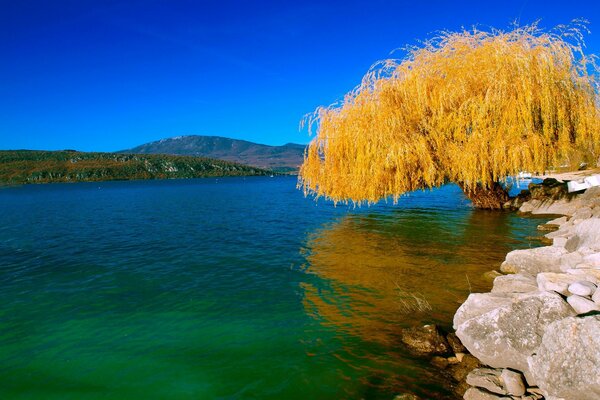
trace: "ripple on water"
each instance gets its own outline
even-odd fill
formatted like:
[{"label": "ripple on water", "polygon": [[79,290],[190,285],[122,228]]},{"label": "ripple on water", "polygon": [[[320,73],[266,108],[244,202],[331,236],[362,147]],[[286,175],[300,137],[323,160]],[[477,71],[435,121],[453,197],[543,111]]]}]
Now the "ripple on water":
[{"label": "ripple on water", "polygon": [[[305,199],[295,187],[294,177],[242,178],[66,184],[28,186],[0,191],[0,398],[17,399],[108,399],[287,398],[291,399],[390,398],[397,392],[413,391],[427,398],[449,397],[446,385],[432,367],[404,352],[397,336],[398,327],[434,322],[448,328],[455,310],[469,292],[488,289],[480,273],[497,266],[509,249],[529,246],[525,238],[532,235],[538,222],[508,213],[474,211],[454,185],[403,197],[398,205],[381,203],[370,208],[334,207],[328,202]],[[416,296],[431,308],[413,310]]]}]

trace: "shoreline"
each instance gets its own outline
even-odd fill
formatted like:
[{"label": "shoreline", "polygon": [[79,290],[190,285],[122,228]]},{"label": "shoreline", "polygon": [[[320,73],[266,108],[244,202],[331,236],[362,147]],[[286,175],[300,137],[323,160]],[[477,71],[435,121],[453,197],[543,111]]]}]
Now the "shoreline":
[{"label": "shoreline", "polygon": [[540,176],[535,177],[543,180],[548,178],[555,179],[562,182],[566,181],[579,180],[592,175],[596,174],[600,174],[600,168],[594,168],[596,169],[576,171],[556,173],[545,174]]},{"label": "shoreline", "polygon": [[[509,252],[496,275],[491,291],[486,293],[472,293],[456,312],[453,323],[456,334],[466,349],[483,364],[469,372],[465,380],[468,387],[463,398],[467,400],[490,399],[519,399],[590,400],[600,398],[600,287],[600,187],[593,187],[582,193],[557,199],[532,199],[521,204],[518,212],[550,217],[561,215],[538,228],[551,245]],[[580,179],[595,171],[587,171],[550,176],[559,180]]]},{"label": "shoreline", "polygon": [[[562,174],[542,183],[530,185],[529,190],[511,201],[508,208],[521,214],[542,217],[547,221],[538,226],[540,244],[530,248],[510,251],[498,269],[482,273],[493,282],[488,292],[470,294],[454,314],[453,326],[449,333],[432,324],[400,330],[400,338],[407,349],[418,356],[426,358],[448,382],[456,397],[468,400],[522,399],[533,400],[591,400],[600,398],[600,186],[590,188],[583,192],[568,193],[566,184],[557,180],[569,180],[573,175]],[[413,393],[396,395],[395,400],[420,400]],[[598,172],[589,170],[578,179]]]}]

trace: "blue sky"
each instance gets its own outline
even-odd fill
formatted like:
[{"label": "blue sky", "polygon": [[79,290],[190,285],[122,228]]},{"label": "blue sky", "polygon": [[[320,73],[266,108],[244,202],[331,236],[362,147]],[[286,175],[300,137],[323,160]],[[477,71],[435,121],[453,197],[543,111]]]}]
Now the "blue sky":
[{"label": "blue sky", "polygon": [[550,27],[581,17],[589,19],[592,32],[586,39],[589,53],[600,53],[600,8],[595,1],[545,1],[523,0],[463,2],[459,1],[344,1],[340,2],[284,1],[277,2],[148,0],[130,1],[53,0],[49,1],[0,0],[0,149],[76,149],[84,151],[114,151],[167,137],[190,134],[218,135],[277,145],[289,142],[306,143],[311,139],[305,131],[298,131],[298,123],[304,114],[337,100],[358,83],[362,76],[375,61],[389,57],[393,50],[429,37],[437,30],[455,30],[476,24],[506,28],[516,19],[525,24],[541,18],[541,26]]}]

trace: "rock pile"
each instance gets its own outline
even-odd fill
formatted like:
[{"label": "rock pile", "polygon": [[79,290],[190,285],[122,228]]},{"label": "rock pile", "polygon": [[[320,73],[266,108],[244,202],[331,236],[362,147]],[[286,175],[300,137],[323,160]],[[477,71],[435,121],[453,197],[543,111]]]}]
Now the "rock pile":
[{"label": "rock pile", "polygon": [[455,315],[453,323],[456,333],[466,348],[489,368],[478,368],[469,373],[466,382],[471,386],[464,395],[464,399],[536,399],[573,400],[600,399],[600,187],[594,187],[579,195],[566,197],[557,195],[545,200],[536,196],[521,206],[520,211],[538,214],[561,214],[565,216],[551,221],[540,230],[546,231],[559,228],[544,235],[553,242],[551,246],[509,252],[501,268],[502,272],[510,275],[496,276],[491,293],[471,294]]},{"label": "rock pile", "polygon": [[[469,353],[455,333],[446,334],[435,325],[431,324],[427,325],[401,329],[399,337],[405,348],[415,355],[421,357],[428,358],[432,365],[440,369],[442,374],[446,376],[452,384],[455,394],[462,396],[469,387],[466,380],[469,373],[476,368],[482,366],[479,360]],[[398,396],[393,400],[408,399],[419,399],[413,394],[404,394]],[[401,397],[403,396],[413,396],[411,397]]]}]

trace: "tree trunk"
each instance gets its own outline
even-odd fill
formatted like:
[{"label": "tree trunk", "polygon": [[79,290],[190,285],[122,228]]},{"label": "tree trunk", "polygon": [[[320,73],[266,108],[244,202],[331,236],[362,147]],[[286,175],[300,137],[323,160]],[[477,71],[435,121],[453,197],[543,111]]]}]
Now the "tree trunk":
[{"label": "tree trunk", "polygon": [[472,202],[475,207],[481,209],[502,209],[504,204],[511,199],[508,192],[501,184],[494,182],[490,188],[486,188],[478,184],[475,188],[465,189],[464,185],[459,183],[459,185],[465,194]]}]

